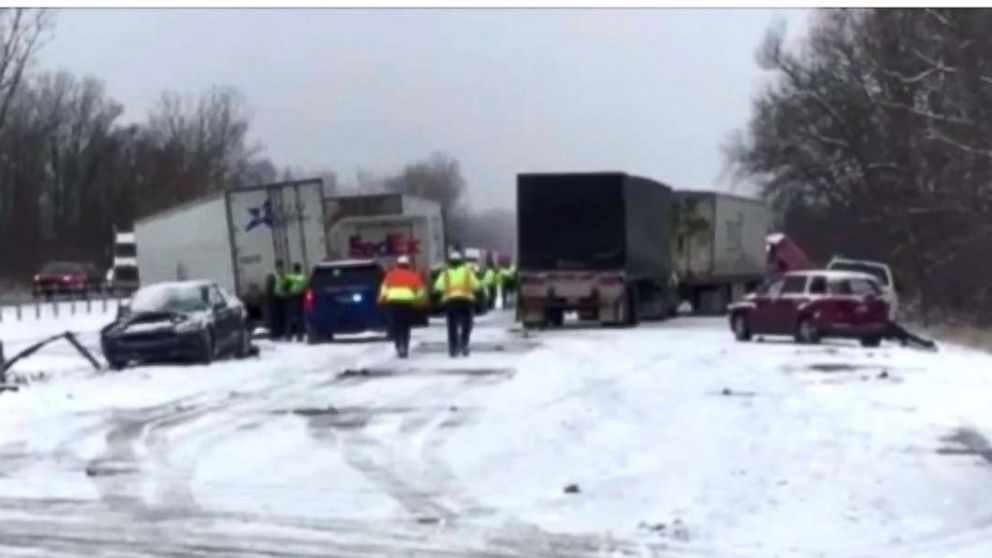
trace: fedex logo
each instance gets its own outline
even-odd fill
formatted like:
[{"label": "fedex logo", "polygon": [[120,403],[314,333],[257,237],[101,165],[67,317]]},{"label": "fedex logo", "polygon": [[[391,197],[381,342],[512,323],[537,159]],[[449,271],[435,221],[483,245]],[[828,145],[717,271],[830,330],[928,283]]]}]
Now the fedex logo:
[{"label": "fedex logo", "polygon": [[363,239],[361,235],[353,235],[349,237],[349,257],[374,257],[408,255],[417,255],[421,251],[419,239],[408,239],[403,233],[388,233],[382,241],[376,242]]}]

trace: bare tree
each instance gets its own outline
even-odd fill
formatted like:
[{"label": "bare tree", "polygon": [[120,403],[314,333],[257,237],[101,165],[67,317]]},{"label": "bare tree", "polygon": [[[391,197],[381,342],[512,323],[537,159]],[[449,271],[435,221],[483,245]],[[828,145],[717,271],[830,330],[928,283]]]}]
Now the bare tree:
[{"label": "bare tree", "polygon": [[[992,42],[985,31],[992,22],[992,10],[940,10],[858,9],[819,11],[808,36],[798,50],[785,50],[781,28],[772,29],[758,51],[759,64],[775,74],[775,79],[756,100],[749,128],[732,140],[726,151],[741,174],[762,184],[764,193],[782,213],[786,226],[813,253],[823,257],[839,252],[889,260],[925,305],[986,316],[992,307],[992,263],[985,263],[983,240],[992,230]],[[955,267],[969,268],[970,274],[946,273]]]},{"label": "bare tree", "polygon": [[443,210],[448,216],[457,210],[465,189],[466,184],[461,172],[459,163],[451,157],[442,153],[435,153],[430,158],[407,165],[399,175],[385,179],[384,184],[385,190],[419,196],[433,200],[441,204]]},{"label": "bare tree", "polygon": [[2,8],[0,12],[0,132],[5,125],[11,105],[23,79],[25,71],[41,43],[52,28],[51,14],[43,9],[21,8]]}]

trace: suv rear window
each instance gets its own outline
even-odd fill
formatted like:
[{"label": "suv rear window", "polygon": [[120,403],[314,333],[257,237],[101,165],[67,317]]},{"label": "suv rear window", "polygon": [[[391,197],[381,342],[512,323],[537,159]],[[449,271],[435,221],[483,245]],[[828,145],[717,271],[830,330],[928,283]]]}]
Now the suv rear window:
[{"label": "suv rear window", "polygon": [[813,278],[810,284],[809,290],[810,294],[826,294],[826,280],[823,276],[818,276]]},{"label": "suv rear window", "polygon": [[378,286],[383,276],[383,270],[377,265],[359,266],[323,267],[315,268],[310,284],[315,287],[338,287],[374,284]]}]

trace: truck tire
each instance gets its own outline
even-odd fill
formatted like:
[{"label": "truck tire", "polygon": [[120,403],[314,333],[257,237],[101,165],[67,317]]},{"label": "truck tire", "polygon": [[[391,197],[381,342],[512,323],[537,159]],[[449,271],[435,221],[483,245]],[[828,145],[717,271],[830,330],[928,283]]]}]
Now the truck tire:
[{"label": "truck tire", "polygon": [[625,291],[625,297],[624,301],[625,307],[625,318],[622,324],[629,327],[636,327],[640,321],[640,309],[639,298],[637,294],[637,290],[635,285],[628,285]]}]

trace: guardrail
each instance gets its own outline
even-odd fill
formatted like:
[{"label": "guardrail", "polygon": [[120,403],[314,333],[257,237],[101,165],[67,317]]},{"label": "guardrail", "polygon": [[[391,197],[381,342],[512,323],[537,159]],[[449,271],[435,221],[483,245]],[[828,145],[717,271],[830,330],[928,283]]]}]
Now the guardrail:
[{"label": "guardrail", "polygon": [[117,313],[122,302],[126,297],[95,293],[88,296],[74,296],[54,297],[50,299],[34,299],[30,297],[12,297],[6,298],[0,295],[0,323],[11,320],[18,321],[48,317],[56,318],[77,315]]}]

